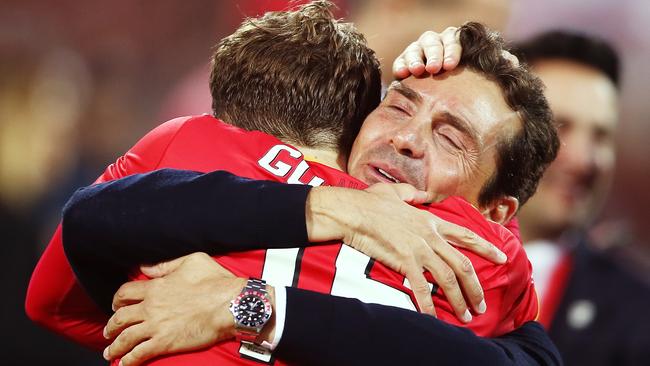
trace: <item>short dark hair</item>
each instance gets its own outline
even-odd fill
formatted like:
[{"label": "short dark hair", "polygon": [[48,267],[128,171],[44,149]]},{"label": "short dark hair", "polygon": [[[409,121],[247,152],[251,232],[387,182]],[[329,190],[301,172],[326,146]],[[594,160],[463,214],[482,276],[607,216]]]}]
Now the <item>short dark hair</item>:
[{"label": "short dark hair", "polygon": [[326,1],[316,1],[299,7],[292,11],[270,12],[260,17],[245,20],[233,34],[220,41],[214,53],[210,84],[214,116],[234,125],[250,130],[260,130],[292,143],[315,148],[335,148],[347,153],[365,118],[381,101],[381,77],[379,63],[373,51],[367,45],[364,36],[351,24],[334,19],[331,9],[333,5]]},{"label": "short dark hair", "polygon": [[483,206],[502,196],[512,196],[517,198],[522,206],[533,195],[546,167],[555,159],[559,146],[559,141],[556,128],[553,123],[552,113],[543,92],[544,88],[540,79],[532,74],[525,65],[515,65],[502,54],[505,49],[504,39],[497,33],[489,30],[483,25],[475,22],[469,22],[459,28],[461,45],[463,49],[460,65],[479,73],[498,84],[509,107],[516,112],[521,122],[521,129],[513,136],[501,139],[498,144],[496,171],[484,186],[479,196],[479,204]]},{"label": "short dark hair", "polygon": [[585,65],[594,68],[607,76],[617,88],[620,88],[620,81],[619,77],[620,69],[620,61],[616,50],[609,44],[605,41],[597,37],[584,34],[558,30],[554,30],[540,34],[529,40],[515,45],[515,52],[519,58],[532,65],[541,60],[558,59],[562,59]]}]

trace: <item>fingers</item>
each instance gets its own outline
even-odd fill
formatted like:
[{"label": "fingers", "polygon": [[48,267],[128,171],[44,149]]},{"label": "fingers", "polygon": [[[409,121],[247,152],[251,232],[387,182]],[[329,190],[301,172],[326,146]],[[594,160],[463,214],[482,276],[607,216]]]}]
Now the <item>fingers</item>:
[{"label": "fingers", "polygon": [[108,321],[103,333],[105,338],[109,339],[113,339],[125,329],[135,324],[141,323],[143,319],[141,312],[141,308],[138,303],[133,305],[125,306],[118,309]]},{"label": "fingers", "polygon": [[504,264],[507,260],[507,256],[495,246],[486,240],[470,230],[464,227],[442,220],[440,220],[437,226],[437,230],[444,239],[451,242],[455,245],[469,250],[476,254],[497,264]]},{"label": "fingers", "polygon": [[419,190],[411,185],[406,183],[377,183],[366,189],[369,192],[392,195],[396,195],[398,199],[411,204],[422,204],[431,202],[433,195],[427,192]]},{"label": "fingers", "polygon": [[151,339],[141,343],[134,347],[131,351],[127,353],[121,358],[120,363],[121,366],[137,366],[150,359],[157,355],[162,353],[158,344],[153,340],[155,339]]},{"label": "fingers", "polygon": [[403,58],[404,53],[401,53],[395,60],[392,68],[393,74],[396,79],[402,79],[407,78],[410,74],[410,72],[406,64],[404,57]]},{"label": "fingers", "polygon": [[124,306],[132,304],[139,302],[143,300],[145,296],[147,288],[151,283],[151,281],[133,281],[125,284],[121,286],[115,294],[113,300],[112,307],[114,311]]},{"label": "fingers", "polygon": [[438,72],[442,69],[444,52],[441,38],[439,34],[431,31],[427,31],[422,34],[418,40],[419,45],[422,49],[424,56],[424,60],[426,64],[425,70],[430,74],[434,74]]},{"label": "fingers", "polygon": [[105,359],[110,360],[121,357],[135,348],[139,344],[149,339],[150,337],[147,331],[147,327],[144,322],[127,328],[105,349],[103,355]]},{"label": "fingers", "polygon": [[402,56],[406,65],[408,68],[408,70],[412,75],[417,76],[421,75],[425,70],[423,49],[422,48],[417,41],[410,44],[405,50]]},{"label": "fingers", "polygon": [[402,183],[397,184],[389,184],[399,199],[407,203],[414,205],[427,203],[431,201],[432,195],[425,191],[418,190],[410,184]]},{"label": "fingers", "polygon": [[462,49],[460,42],[458,27],[448,27],[441,33],[430,31],[425,32],[414,42],[409,45],[395,60],[393,64],[393,74],[398,79],[402,79],[411,75],[418,76],[422,75],[425,71],[431,74],[435,74],[443,70],[451,70],[457,67],[461,59]]},{"label": "fingers", "polygon": [[[436,250],[437,254],[449,265],[454,273],[455,277],[460,283],[462,287],[462,292],[476,313],[481,314],[486,311],[486,304],[484,298],[484,293],[471,261],[464,255],[440,238],[440,242],[439,246]],[[462,308],[457,311],[465,311]],[[458,303],[462,306],[463,304]]]},{"label": "fingers", "polygon": [[420,312],[436,316],[435,308],[432,299],[431,292],[431,288],[422,271],[422,267],[418,266],[414,261],[405,275],[408,280],[415,297],[420,310]]},{"label": "fingers", "polygon": [[457,67],[460,61],[462,52],[462,48],[460,42],[458,28],[454,27],[449,27],[440,34],[440,38],[442,42],[442,47],[444,50],[444,61],[441,67],[445,70],[451,70]]},{"label": "fingers", "polygon": [[460,288],[455,274],[451,267],[446,264],[441,258],[436,255],[433,255],[424,262],[424,268],[431,273],[437,283],[440,287],[457,316],[462,322],[466,323],[470,322],[472,318]]},{"label": "fingers", "polygon": [[409,199],[402,199],[406,202],[413,205],[417,205],[431,203],[433,199],[433,197],[430,193],[426,191],[422,191],[415,189]]},{"label": "fingers", "polygon": [[395,59],[392,70],[393,74],[396,79],[403,79],[409,77],[412,73],[415,77],[420,75],[425,71],[424,58],[422,49],[417,42],[413,42]]}]

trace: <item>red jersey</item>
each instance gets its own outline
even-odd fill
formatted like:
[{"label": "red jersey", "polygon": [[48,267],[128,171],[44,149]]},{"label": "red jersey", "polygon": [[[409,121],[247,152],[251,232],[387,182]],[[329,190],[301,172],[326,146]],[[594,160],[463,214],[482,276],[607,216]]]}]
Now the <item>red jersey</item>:
[{"label": "red jersey", "polygon": [[[365,184],[339,171],[314,162],[307,162],[299,151],[264,133],[244,131],[207,116],[175,119],[160,126],[143,138],[125,155],[108,167],[98,182],[163,168],[187,169],[203,172],[225,170],[248,178],[274,180],[287,183],[365,188]],[[359,252],[341,243],[305,248],[258,250],[214,257],[219,263],[237,275],[260,277],[277,286],[290,286],[337,295],[358,298],[363,301],[417,310],[412,293],[405,278]],[[430,207],[430,211],[446,220],[469,228],[504,251],[508,257],[506,265],[496,265],[469,252],[464,252],[473,263],[484,290],[488,311],[484,314],[475,316],[468,327],[480,336],[495,336],[508,332],[537,316],[537,301],[531,278],[531,268],[520,242],[510,231],[499,225],[488,221],[472,206],[461,198],[452,197]],[[71,270],[67,268],[56,276],[70,277],[64,281],[57,279],[56,283],[65,283],[64,288],[50,289],[48,295],[62,298],[52,314],[56,319],[49,322],[50,328],[64,332],[78,340],[84,338],[76,333],[80,331],[91,340],[103,340],[101,330],[105,322],[95,306],[89,307],[87,297],[75,307],[70,307],[71,299],[65,297],[74,290],[74,297],[80,297]],[[259,359],[269,356],[252,353],[233,340],[203,351],[163,357],[150,364],[257,364]],[[58,270],[64,268],[59,231],[50,246],[42,259],[30,284],[30,293],[39,292],[50,262],[56,258]],[[441,291],[436,290],[433,298],[439,318],[453,324],[466,326],[458,321]]]}]

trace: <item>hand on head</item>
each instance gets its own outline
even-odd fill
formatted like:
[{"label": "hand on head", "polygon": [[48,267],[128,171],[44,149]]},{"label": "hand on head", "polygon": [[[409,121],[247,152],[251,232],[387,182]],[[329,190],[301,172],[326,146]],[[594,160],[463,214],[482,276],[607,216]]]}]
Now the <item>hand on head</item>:
[{"label": "hand on head", "polygon": [[[393,75],[396,79],[403,79],[412,75],[419,76],[426,72],[430,74],[435,74],[444,71],[450,71],[454,69],[459,65],[462,55],[462,47],[460,41],[460,34],[457,27],[448,27],[443,32],[439,33],[432,31],[426,31],[415,41],[408,45],[406,49],[394,60],[392,69]],[[519,66],[519,61],[517,57],[511,53],[504,50],[502,53],[503,57],[507,59],[515,66]]]}]

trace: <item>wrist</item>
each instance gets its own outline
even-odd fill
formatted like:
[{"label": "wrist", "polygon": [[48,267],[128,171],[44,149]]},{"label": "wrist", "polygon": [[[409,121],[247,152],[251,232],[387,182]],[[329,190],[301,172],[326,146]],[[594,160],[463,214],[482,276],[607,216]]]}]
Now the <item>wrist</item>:
[{"label": "wrist", "polygon": [[265,281],[257,278],[237,279],[244,282],[244,285],[240,287],[240,291],[230,303],[229,310],[234,321],[234,327],[237,340],[256,343],[271,321],[273,317],[273,302],[274,294],[269,293],[269,289],[273,290]]},{"label": "wrist", "polygon": [[[214,318],[215,324],[213,329],[217,329],[217,334],[221,335],[218,340],[236,338],[237,334],[236,324],[230,308],[233,299],[237,298],[241,291],[246,285],[248,279],[242,278],[233,278],[231,285],[228,290],[224,292],[223,283],[217,282],[214,284],[212,292],[215,296],[215,300],[213,303],[216,308],[214,312],[215,316]],[[225,298],[225,302],[221,300]]]},{"label": "wrist", "polygon": [[342,222],[346,210],[341,209],[341,206],[345,204],[346,189],[334,187],[314,187],[310,192],[307,197],[305,212],[305,216],[308,238],[310,242],[321,242],[333,240],[343,240],[345,235]]}]

